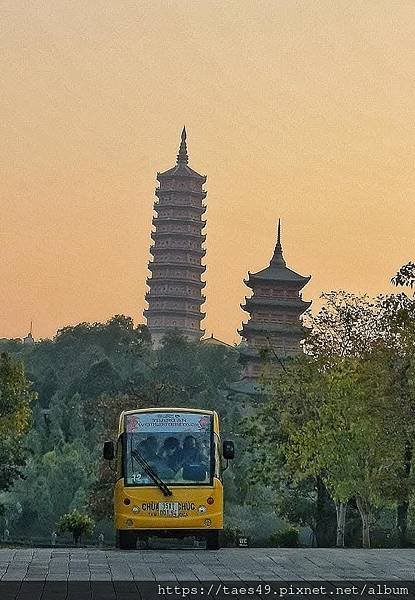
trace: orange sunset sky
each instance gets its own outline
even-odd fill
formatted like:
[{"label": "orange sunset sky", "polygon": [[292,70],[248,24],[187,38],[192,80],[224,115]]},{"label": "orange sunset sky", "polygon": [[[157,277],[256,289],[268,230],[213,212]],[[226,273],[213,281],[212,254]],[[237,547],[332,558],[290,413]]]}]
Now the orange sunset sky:
[{"label": "orange sunset sky", "polygon": [[242,281],[248,270],[255,271],[268,265],[275,242],[275,225],[280,215],[283,222],[283,247],[288,266],[313,279],[304,289],[304,298],[316,301],[323,290],[342,289],[373,294],[394,289],[388,281],[402,263],[414,258],[415,182],[415,2],[411,0],[173,0],[4,0],[1,4],[1,92],[0,337],[20,337],[26,333],[33,318],[35,338],[52,336],[59,327],[83,321],[102,321],[122,312],[142,323],[156,173],[174,165],[182,125],[187,125],[190,166],[207,176],[207,210],[206,333],[230,342],[238,341],[236,330],[246,315],[238,306],[248,291]]}]

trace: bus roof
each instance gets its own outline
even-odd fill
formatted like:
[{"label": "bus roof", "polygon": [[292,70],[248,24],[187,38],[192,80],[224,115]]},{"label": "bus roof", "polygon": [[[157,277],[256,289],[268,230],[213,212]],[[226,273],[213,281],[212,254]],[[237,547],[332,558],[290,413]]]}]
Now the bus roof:
[{"label": "bus roof", "polygon": [[171,412],[175,413],[182,412],[190,412],[202,414],[207,414],[212,416],[214,425],[214,430],[219,434],[219,419],[218,415],[216,411],[199,409],[188,408],[156,407],[152,408],[147,408],[125,411],[120,414],[118,431],[120,436],[124,430],[124,426],[125,416],[127,415],[139,413],[158,412]]},{"label": "bus roof", "polygon": [[155,407],[153,408],[148,408],[138,409],[126,411],[122,411],[120,416],[122,417],[129,414],[141,413],[150,412],[188,412],[213,415],[217,414],[216,411],[199,409],[190,408],[162,407]]}]

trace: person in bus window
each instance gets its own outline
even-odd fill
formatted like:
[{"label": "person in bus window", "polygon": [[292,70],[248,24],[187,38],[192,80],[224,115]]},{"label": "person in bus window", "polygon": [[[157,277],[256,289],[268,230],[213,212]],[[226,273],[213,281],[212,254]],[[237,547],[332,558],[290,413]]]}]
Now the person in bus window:
[{"label": "person in bus window", "polygon": [[198,443],[195,437],[190,435],[185,438],[183,442],[182,457],[182,466],[191,465],[198,465],[207,463],[207,458],[206,454],[202,452]]},{"label": "person in bus window", "polygon": [[158,443],[156,437],[152,435],[150,435],[144,441],[146,454],[152,459],[158,455]]},{"label": "person in bus window", "polygon": [[157,439],[153,436],[149,436],[148,438],[140,442],[135,452],[133,449],[132,455],[137,459],[137,453],[141,456],[155,472],[160,477],[163,479],[170,479],[174,477],[175,471],[169,468],[165,461],[157,454]]},{"label": "person in bus window", "polygon": [[210,449],[210,444],[208,440],[206,439],[202,439],[200,446],[200,451],[202,455],[202,462],[206,464],[208,464],[210,460],[210,452],[209,447]]},{"label": "person in bus window", "polygon": [[176,474],[181,466],[181,457],[182,451],[180,447],[180,443],[178,439],[172,436],[165,439],[160,454],[161,457],[164,461],[166,466],[170,469]]}]

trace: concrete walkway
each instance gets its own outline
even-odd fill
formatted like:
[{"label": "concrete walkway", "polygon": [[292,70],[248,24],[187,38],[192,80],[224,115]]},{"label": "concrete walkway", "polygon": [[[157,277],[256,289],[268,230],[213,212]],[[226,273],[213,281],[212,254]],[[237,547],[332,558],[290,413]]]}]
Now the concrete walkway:
[{"label": "concrete walkway", "polygon": [[2,548],[0,552],[0,582],[23,581],[170,581],[174,582],[195,581],[210,581],[295,580],[299,581],[322,580],[415,580],[415,550],[378,549],[374,550],[352,549],[281,549],[275,548],[253,549],[222,549],[218,551],[194,550],[148,550],[126,551],[90,549],[46,549],[42,548],[26,549]]}]

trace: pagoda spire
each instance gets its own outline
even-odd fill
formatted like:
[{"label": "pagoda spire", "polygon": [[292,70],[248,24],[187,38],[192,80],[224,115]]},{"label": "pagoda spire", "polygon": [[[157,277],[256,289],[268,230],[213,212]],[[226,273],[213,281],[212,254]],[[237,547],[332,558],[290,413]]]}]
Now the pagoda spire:
[{"label": "pagoda spire", "polygon": [[177,156],[177,164],[182,163],[187,164],[188,162],[187,146],[186,141],[187,135],[185,126],[184,125],[181,135],[181,141],[178,155]]},{"label": "pagoda spire", "polygon": [[278,221],[277,232],[277,240],[273,256],[270,262],[270,265],[284,265],[285,267],[286,263],[283,257],[283,253],[281,241],[281,220],[279,217]]}]

